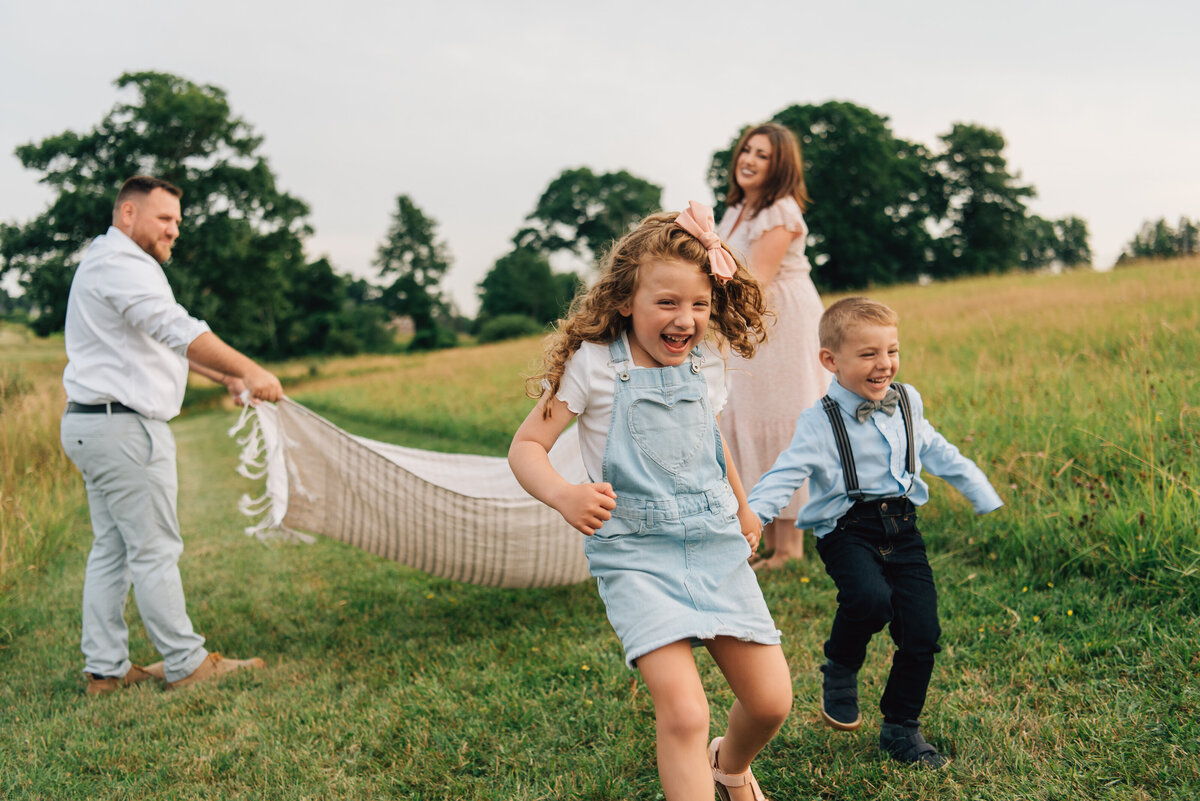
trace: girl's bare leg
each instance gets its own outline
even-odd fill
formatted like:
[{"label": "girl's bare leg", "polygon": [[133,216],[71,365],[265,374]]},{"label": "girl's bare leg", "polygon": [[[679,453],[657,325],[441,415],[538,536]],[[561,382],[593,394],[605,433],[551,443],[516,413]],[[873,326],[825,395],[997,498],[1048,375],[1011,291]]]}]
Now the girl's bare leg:
[{"label": "girl's bare leg", "polygon": [[688,641],[679,641],[653,651],[639,658],[637,664],[653,700],[655,710],[658,769],[665,798],[669,801],[711,801],[714,796],[714,785],[707,758],[707,742],[710,724],[708,703]]},{"label": "girl's bare leg", "polygon": [[[729,774],[742,773],[750,768],[752,760],[781,727],[792,707],[792,687],[790,673],[780,646],[745,642],[729,637],[719,637],[706,644],[737,698],[730,710],[728,727],[719,752],[719,768]],[[727,788],[733,801],[753,798],[748,786]]]}]

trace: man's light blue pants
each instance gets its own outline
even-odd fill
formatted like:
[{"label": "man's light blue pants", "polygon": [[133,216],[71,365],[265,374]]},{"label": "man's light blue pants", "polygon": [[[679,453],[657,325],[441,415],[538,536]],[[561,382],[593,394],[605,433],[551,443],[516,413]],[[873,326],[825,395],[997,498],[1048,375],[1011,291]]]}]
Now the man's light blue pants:
[{"label": "man's light blue pants", "polygon": [[128,631],[124,617],[126,599],[132,585],[140,614],[150,641],[163,656],[166,681],[174,681],[192,674],[207,657],[203,637],[195,632],[187,613],[178,562],[183,549],[177,516],[177,474],[175,441],[167,423],[128,413],[66,413],[60,427],[63,450],[84,475],[94,536],[88,559],[83,593],[81,649],[85,658],[84,671],[103,676],[123,676],[129,670]]}]

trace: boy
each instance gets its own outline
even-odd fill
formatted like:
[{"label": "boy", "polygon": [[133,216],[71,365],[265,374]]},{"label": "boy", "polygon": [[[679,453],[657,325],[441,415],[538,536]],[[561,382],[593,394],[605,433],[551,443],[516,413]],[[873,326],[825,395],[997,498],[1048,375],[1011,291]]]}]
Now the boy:
[{"label": "boy", "polygon": [[883,716],[879,745],[886,754],[902,762],[936,770],[950,761],[925,740],[918,725],[940,637],[936,591],[922,538],[916,527],[915,507],[928,501],[928,485],[919,477],[922,465],[957,488],[981,515],[1003,505],[980,468],[963,456],[924,419],[922,397],[912,388],[892,383],[899,368],[898,314],[886,306],[862,297],[850,297],[833,304],[824,313],[819,324],[820,362],[837,377],[825,398],[799,416],[793,441],[750,493],[749,506],[765,524],[772,521],[797,488],[808,478],[811,498],[796,522],[798,528],[813,527],[819,554],[839,593],[831,633],[824,647],[822,718],[835,729],[851,732],[862,724],[857,701],[857,678],[870,638],[887,624],[897,648],[880,706]]}]

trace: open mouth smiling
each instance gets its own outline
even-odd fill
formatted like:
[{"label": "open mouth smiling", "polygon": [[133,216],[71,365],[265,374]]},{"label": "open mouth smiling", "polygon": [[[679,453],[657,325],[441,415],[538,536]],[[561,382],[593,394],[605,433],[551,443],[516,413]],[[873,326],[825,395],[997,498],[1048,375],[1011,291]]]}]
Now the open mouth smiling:
[{"label": "open mouth smiling", "polygon": [[663,334],[661,337],[670,349],[675,351],[683,349],[691,339],[691,335],[669,334]]}]

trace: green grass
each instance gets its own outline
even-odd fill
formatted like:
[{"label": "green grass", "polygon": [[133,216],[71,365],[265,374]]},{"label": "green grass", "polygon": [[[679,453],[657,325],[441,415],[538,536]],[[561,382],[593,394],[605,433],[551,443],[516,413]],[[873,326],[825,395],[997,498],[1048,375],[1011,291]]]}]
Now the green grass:
[{"label": "green grass", "polygon": [[[934,424],[989,472],[1009,506],[979,519],[951,489],[937,482],[923,516],[941,599],[943,639],[924,722],[928,737],[955,758],[950,770],[926,776],[881,760],[876,751],[877,716],[853,734],[834,733],[817,721],[818,661],[834,605],[834,590],[815,558],[763,579],[765,595],[781,629],[794,682],[796,710],[754,767],[769,796],[778,799],[1189,799],[1200,797],[1200,603],[1195,561],[1198,555],[1196,370],[1200,349],[1200,263],[1126,269],[1110,275],[1018,276],[874,293],[902,313],[903,375],[925,395]],[[244,536],[234,502],[248,484],[233,473],[237,449],[224,436],[232,413],[210,410],[211,396],[174,423],[180,454],[180,510],[187,546],[181,565],[192,617],[215,651],[268,658],[269,671],[175,694],[144,686],[99,699],[84,698],[78,649],[79,597],[89,533],[80,480],[69,472],[59,505],[68,534],[26,561],[0,612],[0,798],[325,799],[655,799],[658,795],[651,703],[635,674],[627,670],[592,585],[522,591],[474,587],[432,578],[337,543],[265,546]],[[529,340],[438,355],[333,360],[280,366],[292,395],[361,434],[394,442],[498,453],[529,406],[519,376],[537,356],[538,342]],[[877,636],[863,672],[864,712],[876,710],[890,648]],[[732,700],[710,658],[698,652],[716,733]],[[133,659],[156,660],[130,603]],[[16,359],[29,387],[42,387],[38,369]]]},{"label": "green grass", "polygon": [[44,340],[33,339],[24,329],[0,324],[0,647],[12,631],[8,609],[15,586],[23,580],[35,581],[45,567],[58,557],[82,513],[86,519],[86,503],[74,480],[74,470],[58,443],[58,424],[65,400],[61,388],[61,374],[65,361],[61,337]]},{"label": "green grass", "polygon": [[307,380],[288,390],[290,396],[352,432],[411,446],[451,452],[468,452],[504,455],[514,431],[533,404],[526,395],[522,375],[533,373],[540,356],[538,337],[453,351],[392,358],[389,364],[376,364],[360,374],[337,362],[311,371]]}]

